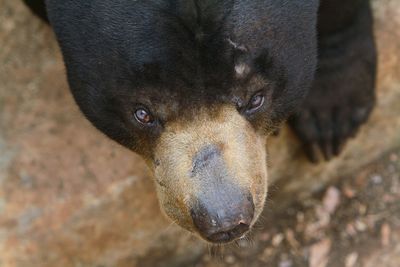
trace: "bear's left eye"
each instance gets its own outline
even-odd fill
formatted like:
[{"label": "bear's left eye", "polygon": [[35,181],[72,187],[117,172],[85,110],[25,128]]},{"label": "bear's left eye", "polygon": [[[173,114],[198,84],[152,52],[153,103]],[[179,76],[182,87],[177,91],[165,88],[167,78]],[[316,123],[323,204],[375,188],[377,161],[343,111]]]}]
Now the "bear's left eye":
[{"label": "bear's left eye", "polygon": [[147,110],[143,108],[140,108],[136,110],[134,114],[136,120],[140,123],[145,125],[149,125],[153,123],[154,121],[153,116]]},{"label": "bear's left eye", "polygon": [[258,93],[254,95],[249,102],[246,108],[246,113],[250,114],[253,113],[262,107],[265,101],[265,98],[263,94],[262,93]]}]

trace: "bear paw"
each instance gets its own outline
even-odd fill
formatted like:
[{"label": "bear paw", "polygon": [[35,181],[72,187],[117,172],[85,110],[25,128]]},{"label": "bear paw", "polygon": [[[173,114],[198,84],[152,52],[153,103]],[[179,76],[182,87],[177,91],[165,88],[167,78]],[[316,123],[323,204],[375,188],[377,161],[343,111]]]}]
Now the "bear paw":
[{"label": "bear paw", "polygon": [[294,131],[303,143],[305,153],[311,162],[316,163],[320,162],[320,151],[325,159],[329,160],[339,155],[348,139],[355,136],[360,126],[367,121],[373,106],[373,100],[371,103],[364,106],[338,106],[327,108],[322,108],[310,106],[304,107],[301,112],[292,117],[289,122]]},{"label": "bear paw", "polygon": [[319,62],[314,83],[299,113],[295,114],[289,121],[292,128],[303,143],[308,158],[313,162],[319,162],[319,150],[325,159],[329,160],[340,153],[347,140],[355,135],[362,124],[366,122],[375,102],[375,94],[374,89],[375,85],[377,60],[375,43],[373,38],[372,25],[372,18],[368,7],[360,15],[357,21],[350,27],[340,32],[320,37],[319,42]]}]

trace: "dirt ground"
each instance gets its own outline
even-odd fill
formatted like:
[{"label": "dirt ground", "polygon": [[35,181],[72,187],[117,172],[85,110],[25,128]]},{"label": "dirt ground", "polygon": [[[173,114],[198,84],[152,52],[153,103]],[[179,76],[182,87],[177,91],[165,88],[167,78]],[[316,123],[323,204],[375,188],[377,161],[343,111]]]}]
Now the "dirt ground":
[{"label": "dirt ground", "polygon": [[270,213],[261,219],[260,225],[251,236],[239,241],[235,244],[228,247],[209,247],[209,253],[202,258],[201,262],[195,264],[196,267],[261,266],[296,267],[300,266],[321,267],[327,266],[334,267],[400,267],[400,148],[391,152],[349,177],[344,177],[304,202],[291,205],[286,211],[276,214]]},{"label": "dirt ground", "polygon": [[[327,266],[334,267],[400,267],[400,148],[391,152],[349,177],[343,177],[336,183],[331,185],[309,199],[300,203],[294,203],[285,211],[277,214],[269,213],[261,220],[260,225],[251,236],[228,247],[210,247],[208,254],[203,257],[196,267],[261,266],[296,267],[300,266],[321,267]],[[274,203],[270,201],[271,209],[273,210]]]}]

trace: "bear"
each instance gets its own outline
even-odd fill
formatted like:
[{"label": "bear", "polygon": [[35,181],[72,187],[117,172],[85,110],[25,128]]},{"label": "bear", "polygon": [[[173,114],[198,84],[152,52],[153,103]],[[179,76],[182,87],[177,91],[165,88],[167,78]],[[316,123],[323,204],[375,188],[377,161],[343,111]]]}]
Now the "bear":
[{"label": "bear", "polygon": [[310,161],[329,160],[340,153],[347,140],[355,135],[360,126],[366,122],[375,103],[376,55],[371,7],[368,0],[178,0],[158,0],[136,1],[127,0],[47,1],[24,0],[32,10],[51,25],[61,48],[71,92],[82,112],[93,125],[111,139],[142,156],[152,173],[161,209],[172,221],[208,242],[218,244],[228,243],[244,236],[251,230],[264,207],[268,189],[268,178],[266,145],[269,136],[273,135],[286,120],[304,145],[304,150]]}]

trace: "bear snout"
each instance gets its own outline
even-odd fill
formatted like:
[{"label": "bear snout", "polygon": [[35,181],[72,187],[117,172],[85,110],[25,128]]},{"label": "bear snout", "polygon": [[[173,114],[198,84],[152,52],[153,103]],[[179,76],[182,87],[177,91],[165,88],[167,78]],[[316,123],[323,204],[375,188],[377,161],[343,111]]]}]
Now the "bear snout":
[{"label": "bear snout", "polygon": [[250,194],[244,195],[237,191],[228,190],[225,197],[221,197],[221,194],[215,196],[205,195],[205,200],[199,200],[195,206],[191,210],[191,216],[193,220],[193,223],[200,235],[206,240],[213,243],[227,243],[239,238],[246,234],[250,229],[254,218],[254,209],[255,211],[253,200]]},{"label": "bear snout", "polygon": [[174,121],[165,125],[165,130],[161,135],[154,152],[158,163],[154,168],[158,195],[160,200],[161,207],[169,218],[185,229],[197,234],[206,241],[213,243],[227,243],[239,238],[246,234],[257,220],[263,208],[267,191],[268,178],[266,165],[265,137],[257,133],[241,114],[233,107],[223,105],[218,109],[214,108],[213,112],[205,108],[197,113],[195,120]]}]

